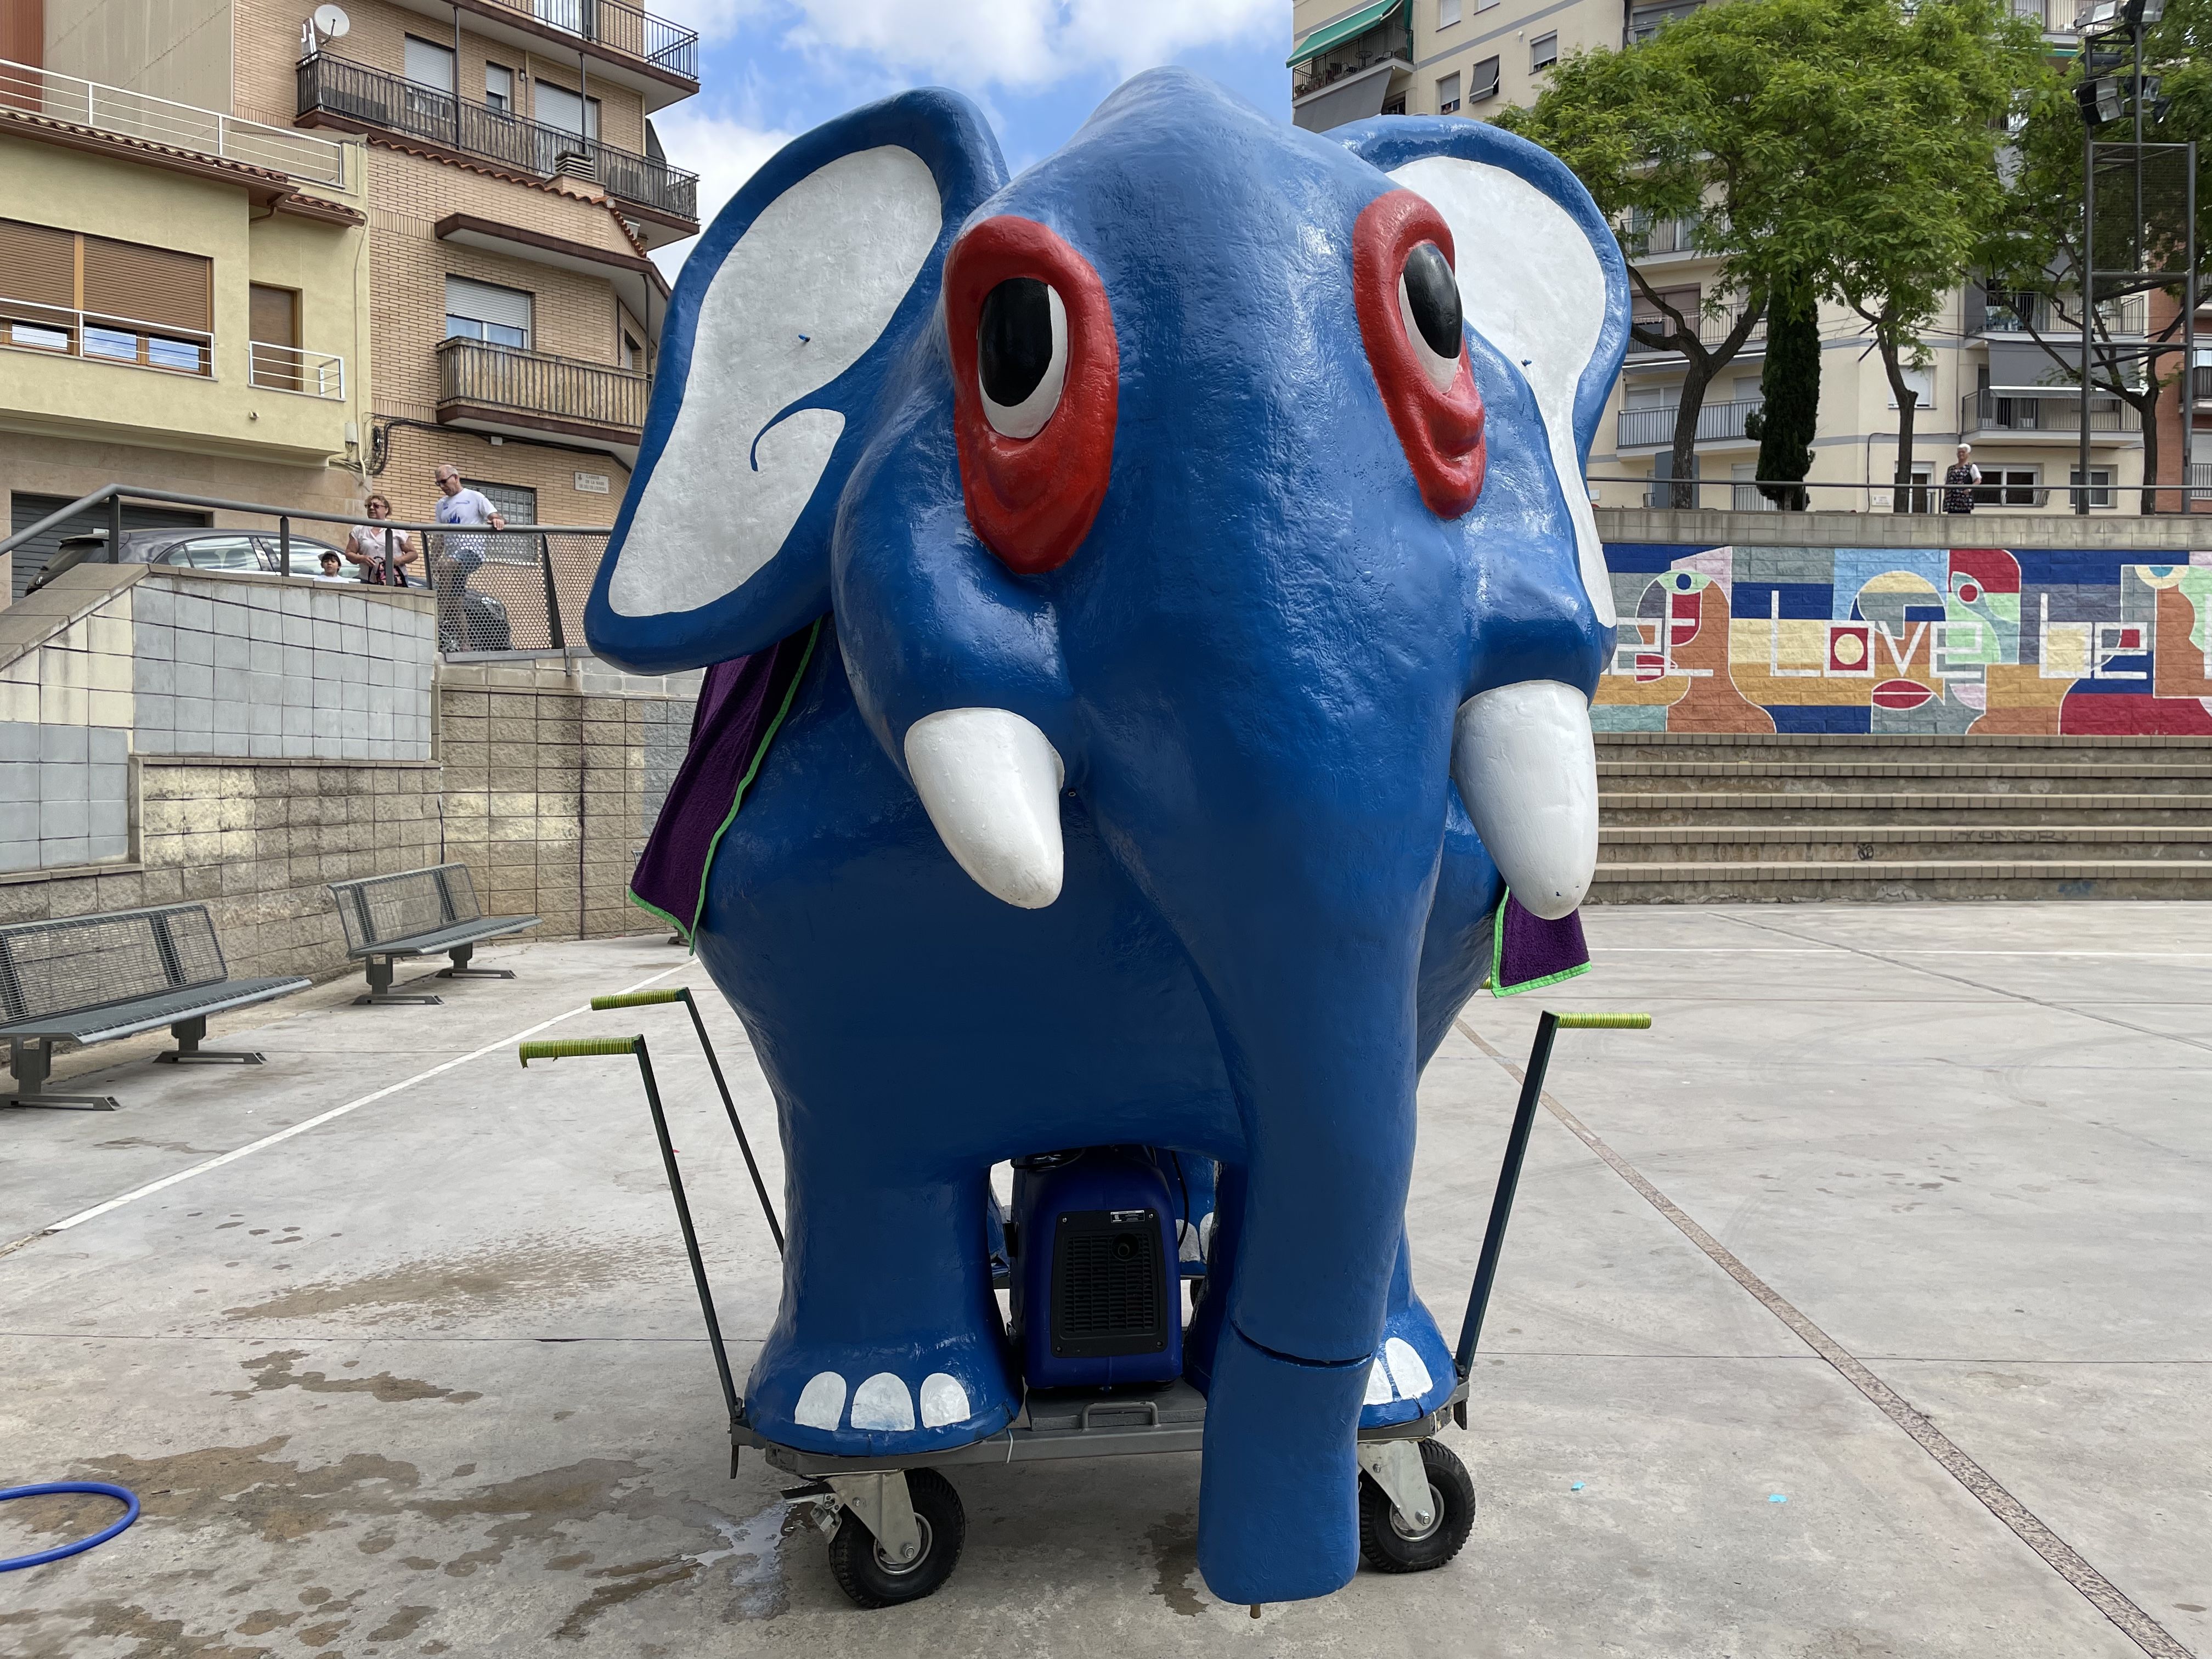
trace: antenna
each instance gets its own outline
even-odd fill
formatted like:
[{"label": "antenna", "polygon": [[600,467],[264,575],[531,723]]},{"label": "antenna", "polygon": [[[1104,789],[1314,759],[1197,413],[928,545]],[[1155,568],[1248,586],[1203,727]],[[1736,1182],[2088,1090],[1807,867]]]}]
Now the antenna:
[{"label": "antenna", "polygon": [[337,5],[326,3],[317,7],[312,15],[312,25],[324,40],[338,39],[347,34],[349,29],[349,20],[346,13]]}]

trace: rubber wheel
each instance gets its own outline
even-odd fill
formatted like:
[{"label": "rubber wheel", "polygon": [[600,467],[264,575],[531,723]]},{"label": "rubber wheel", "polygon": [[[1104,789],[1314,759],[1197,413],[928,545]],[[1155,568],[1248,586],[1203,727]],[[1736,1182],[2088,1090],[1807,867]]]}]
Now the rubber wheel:
[{"label": "rubber wheel", "polygon": [[1419,1449],[1434,1502],[1436,1519],[1430,1527],[1418,1533],[1407,1532],[1383,1490],[1363,1471],[1358,1491],[1359,1541],[1363,1559],[1376,1571],[1397,1574],[1439,1569],[1455,1557],[1469,1536],[1475,1514],[1475,1498],[1471,1479],[1460,1459],[1434,1439],[1419,1441]]},{"label": "rubber wheel", "polygon": [[913,1562],[900,1566],[890,1563],[878,1548],[874,1536],[851,1510],[846,1511],[830,1546],[830,1567],[841,1589],[858,1607],[873,1609],[914,1601],[932,1595],[950,1577],[964,1543],[965,1514],[956,1490],[944,1476],[929,1468],[908,1470],[908,1492],[921,1536],[921,1549]]}]

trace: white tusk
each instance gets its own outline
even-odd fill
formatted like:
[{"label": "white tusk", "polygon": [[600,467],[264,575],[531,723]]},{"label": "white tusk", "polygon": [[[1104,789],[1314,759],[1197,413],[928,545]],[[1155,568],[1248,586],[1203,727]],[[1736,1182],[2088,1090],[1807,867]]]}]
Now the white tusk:
[{"label": "white tusk", "polygon": [[1564,917],[1579,906],[1593,878],[1599,847],[1595,749],[1587,701],[1580,691],[1562,683],[1541,679],[1500,686],[1467,700],[1457,711],[1451,770],[1474,825],[1515,897],[1529,911],[1549,921]]},{"label": "white tusk", "polygon": [[914,722],[903,739],[907,764],[918,795],[945,844],[960,866],[984,890],[1009,904],[1031,909],[1049,906],[1059,896],[1063,880],[1063,848],[1058,796],[1066,775],[1060,756],[1039,728],[1022,716],[1004,709],[974,708],[939,711]]}]

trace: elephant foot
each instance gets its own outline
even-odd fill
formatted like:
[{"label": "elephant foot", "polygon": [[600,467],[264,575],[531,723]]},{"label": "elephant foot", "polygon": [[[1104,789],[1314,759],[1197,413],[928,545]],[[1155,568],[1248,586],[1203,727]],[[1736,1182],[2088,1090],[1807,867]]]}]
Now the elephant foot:
[{"label": "elephant foot", "polygon": [[880,1456],[946,1449],[988,1437],[1012,1422],[1019,1401],[998,1343],[987,1340],[899,1344],[895,1346],[817,1346],[772,1340],[754,1366],[744,1407],[747,1422],[763,1438],[824,1455]]},{"label": "elephant foot", "polygon": [[1260,1349],[1226,1324],[1215,1347],[1204,1445],[1198,1535],[1198,1565],[1209,1589],[1224,1601],[1257,1604],[1308,1599],[1329,1595],[1351,1580],[1359,1563],[1355,1427],[1366,1378],[1366,1364],[1309,1364]]},{"label": "elephant foot", "polygon": [[1408,1422],[1434,1411],[1450,1395],[1456,1378],[1452,1354],[1431,1314],[1418,1298],[1410,1298],[1390,1310],[1383,1341],[1378,1346],[1368,1372],[1360,1421],[1363,1430]]}]

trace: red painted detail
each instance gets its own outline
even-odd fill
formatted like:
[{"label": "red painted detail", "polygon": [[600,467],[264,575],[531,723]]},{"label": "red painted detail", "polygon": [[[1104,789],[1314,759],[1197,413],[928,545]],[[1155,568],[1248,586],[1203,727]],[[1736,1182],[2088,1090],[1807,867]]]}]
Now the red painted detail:
[{"label": "red painted detail", "polygon": [[1640,653],[1634,659],[1635,678],[1638,683],[1647,683],[1664,678],[1667,671],[1666,659],[1658,654]]},{"label": "red painted detail", "polygon": [[2008,550],[1990,549],[1954,549],[1950,551],[1949,571],[1953,577],[1968,576],[1978,581],[1985,592],[1996,594],[2018,593],[2022,586],[2017,560]]},{"label": "red painted detail", "polygon": [[2081,692],[2070,691],[2063,701],[2059,730],[2066,735],[2136,735],[2212,736],[2212,712],[2204,700],[2192,697],[2162,697],[2143,693]]},{"label": "red painted detail", "polygon": [[[964,234],[949,253],[943,291],[954,383],[956,441],[967,515],[977,534],[1008,568],[1023,574],[1037,574],[1063,565],[1082,543],[1103,501],[1110,473],[1118,402],[1118,343],[1104,286],[1090,262],[1051,229],[1028,219],[1003,216],[985,221]],[[1042,280],[1057,291],[1066,313],[1068,356],[1060,399],[1043,428],[1029,440],[1011,438],[992,428],[982,407],[977,363],[977,332],[982,301],[999,283],[1016,276]]]},{"label": "red painted detail", "polygon": [[1872,671],[1873,631],[1870,626],[1863,623],[1832,627],[1830,631],[1828,668],[1832,673],[1850,676],[1870,675]]},{"label": "red painted detail", "polygon": [[1402,189],[1378,197],[1359,213],[1352,235],[1354,294],[1361,337],[1383,402],[1425,504],[1441,518],[1457,518],[1470,510],[1480,495],[1485,472],[1484,406],[1462,343],[1458,371],[1449,387],[1440,392],[1430,378],[1407,331],[1399,297],[1401,276],[1407,256],[1423,242],[1433,243],[1450,263],[1455,252],[1450,232],[1441,214],[1426,199]]},{"label": "red painted detail", "polygon": [[1701,619],[1702,594],[1701,591],[1690,593],[1676,593],[1670,596],[1670,638],[1673,647],[1679,649],[1694,639]]},{"label": "red painted detail", "polygon": [[1928,687],[1917,682],[1904,679],[1891,679],[1876,685],[1869,694],[1874,706],[1887,709],[1902,710],[1916,708],[1929,700],[1933,694]]},{"label": "red painted detail", "polygon": [[1982,589],[1970,580],[1960,583],[1957,591],[1957,597],[1963,603],[1971,605],[1980,599]]},{"label": "red painted detail", "polygon": [[2139,653],[2144,649],[2142,629],[2131,625],[2119,629],[2116,643],[2110,649],[2115,653]]}]

